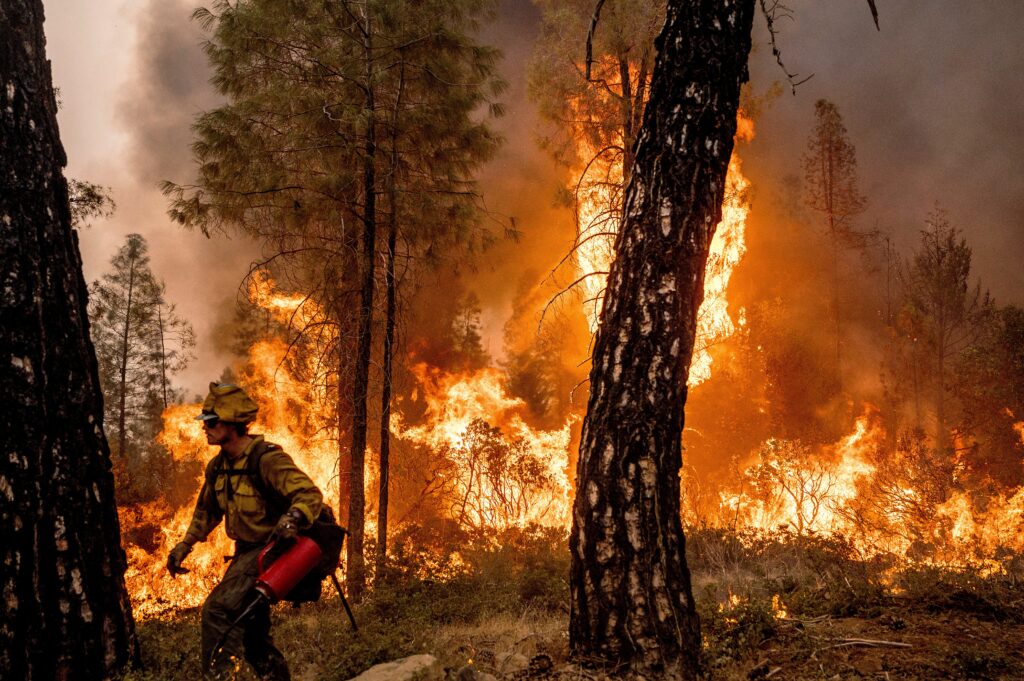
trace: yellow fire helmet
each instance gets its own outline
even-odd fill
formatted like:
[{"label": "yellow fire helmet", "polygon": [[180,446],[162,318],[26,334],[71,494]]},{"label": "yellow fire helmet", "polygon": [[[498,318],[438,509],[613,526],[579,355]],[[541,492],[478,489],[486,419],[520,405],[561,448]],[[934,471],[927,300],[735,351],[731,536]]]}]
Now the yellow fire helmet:
[{"label": "yellow fire helmet", "polygon": [[231,384],[211,382],[209,388],[209,393],[203,404],[201,414],[194,419],[199,420],[208,420],[217,419],[229,422],[242,423],[249,423],[255,420],[259,408],[240,386]]}]

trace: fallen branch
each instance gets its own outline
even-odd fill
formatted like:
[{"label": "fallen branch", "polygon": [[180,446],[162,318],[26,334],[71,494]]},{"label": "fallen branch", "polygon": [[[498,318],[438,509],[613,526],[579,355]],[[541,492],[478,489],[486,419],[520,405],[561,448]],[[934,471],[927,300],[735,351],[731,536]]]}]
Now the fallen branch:
[{"label": "fallen branch", "polygon": [[779,618],[779,621],[789,623],[805,625],[810,624],[816,624],[831,619],[831,615],[823,615],[806,619],[789,617]]},{"label": "fallen branch", "polygon": [[890,641],[866,639],[848,638],[850,639],[837,639],[838,642],[833,645],[826,647],[822,649],[830,649],[851,646],[880,647],[905,648],[912,648],[912,644],[907,643]]}]

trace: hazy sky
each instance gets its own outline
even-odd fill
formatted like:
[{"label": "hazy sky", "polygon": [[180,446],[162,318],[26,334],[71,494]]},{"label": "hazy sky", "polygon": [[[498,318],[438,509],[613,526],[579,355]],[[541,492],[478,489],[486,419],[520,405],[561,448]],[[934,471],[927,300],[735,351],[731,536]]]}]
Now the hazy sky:
[{"label": "hazy sky", "polygon": [[[754,182],[754,211],[758,189],[789,174],[798,174],[816,99],[826,96],[837,104],[857,150],[862,189],[870,201],[863,223],[891,231],[901,246],[912,246],[926,214],[938,201],[965,232],[975,252],[975,271],[1001,302],[1024,304],[1024,119],[1019,108],[1024,100],[1024,1],[878,0],[882,29],[877,33],[864,0],[791,0],[795,20],[781,24],[780,44],[788,70],[815,76],[792,96],[788,92],[775,100],[758,121],[758,137],[744,152],[744,169]],[[161,180],[187,181],[191,177],[189,124],[197,113],[216,104],[200,48],[201,32],[188,18],[196,0],[46,0],[48,52],[63,104],[59,119],[69,162],[67,175],[111,186],[119,208],[115,216],[84,231],[81,240],[88,281],[100,275],[126,234],[137,230],[150,240],[154,270],[167,281],[169,297],[197,327],[200,359],[182,378],[187,388],[199,392],[220,373],[228,358],[214,353],[210,335],[216,316],[231,298],[255,250],[241,240],[208,239],[171,225],[165,214],[166,202],[156,187]],[[535,118],[523,92],[523,64],[535,36],[536,12],[527,0],[504,0],[500,25],[487,30],[506,51],[509,113],[502,125],[511,143],[486,174],[492,208],[515,214],[526,238],[518,246],[503,245],[483,261],[479,279],[489,337],[497,339],[519,280],[508,286],[509,275],[565,247],[567,216],[550,208],[556,172],[534,146]],[[751,67],[754,88],[762,92],[782,76],[766,44],[762,16],[755,19],[757,48]]]}]

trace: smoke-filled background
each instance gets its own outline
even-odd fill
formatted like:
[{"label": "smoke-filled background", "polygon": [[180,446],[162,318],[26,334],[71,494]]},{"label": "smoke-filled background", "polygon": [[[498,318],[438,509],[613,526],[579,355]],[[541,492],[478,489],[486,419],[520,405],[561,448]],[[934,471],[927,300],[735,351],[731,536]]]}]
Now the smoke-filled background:
[{"label": "smoke-filled background", "polygon": [[[975,272],[1001,303],[1024,303],[1023,153],[1024,123],[1016,105],[1024,95],[1020,40],[1024,16],[1016,2],[905,2],[881,4],[881,32],[876,32],[862,1],[792,3],[793,21],[781,21],[779,42],[786,67],[802,77],[814,74],[793,96],[786,90],[763,106],[756,139],[743,151],[746,173],[753,183],[751,249],[756,251],[767,207],[801,177],[800,157],[813,122],[813,101],[826,96],[838,105],[858,153],[861,183],[869,205],[857,222],[890,233],[898,247],[912,247],[927,211],[938,201],[965,232],[974,250]],[[158,185],[163,179],[186,183],[192,176],[189,127],[196,114],[217,104],[201,48],[202,32],[189,18],[195,2],[88,2],[47,1],[48,47],[61,99],[60,125],[69,160],[68,176],[111,186],[118,208],[113,217],[96,223],[81,236],[87,280],[99,277],[126,233],[139,232],[150,241],[155,272],[168,283],[168,297],[196,327],[198,360],[178,379],[191,392],[201,392],[231,359],[213,334],[219,317],[231,314],[237,287],[256,251],[245,239],[205,238],[170,224]],[[565,177],[534,143],[540,125],[525,92],[525,65],[538,29],[538,13],[530,2],[505,0],[485,37],[505,50],[504,74],[510,85],[504,98],[508,113],[498,124],[509,142],[483,175],[486,205],[497,214],[514,217],[523,237],[517,242],[502,241],[462,274],[463,286],[480,298],[485,348],[499,357],[504,353],[505,325],[523,296],[540,296],[537,287],[569,247],[574,234],[571,211],[555,205],[555,193]],[[752,63],[752,90],[762,93],[784,78],[772,55],[760,20]],[[535,323],[533,303],[521,323]],[[784,275],[790,265],[781,260],[772,264]]]},{"label": "smoke-filled background", "polygon": [[[1024,9],[1018,1],[879,0],[880,32],[864,0],[791,0],[775,26],[782,62],[801,84],[793,95],[759,10],[720,226],[711,249],[685,411],[681,507],[709,671],[722,678],[753,678],[758,672],[803,678],[821,674],[929,678],[962,667],[967,679],[1019,668],[1024,540],[1024,121],[1018,109],[1024,98]],[[548,87],[582,62],[589,0],[497,0],[496,20],[480,28],[479,42],[501,48],[505,116],[491,121],[506,142],[478,175],[489,246],[400,241],[398,343],[393,368],[384,361],[384,214],[377,223],[378,268],[366,419],[365,499],[357,497],[356,421],[349,354],[355,357],[355,256],[328,270],[343,306],[313,289],[324,266],[299,262],[249,271],[277,245],[188,231],[170,221],[161,182],[189,185],[197,169],[190,150],[196,116],[225,104],[212,88],[193,0],[46,0],[48,50],[62,106],[59,116],[71,177],[110,187],[118,210],[79,230],[87,281],[122,271],[91,289],[93,339],[100,360],[130,597],[142,630],[160,620],[151,652],[171,644],[169,679],[199,674],[162,627],[201,602],[220,577],[230,541],[219,529],[189,555],[190,574],[170,579],[163,559],[185,533],[212,449],[193,420],[208,381],[222,378],[243,384],[261,407],[253,430],[291,453],[349,528],[364,525],[370,584],[384,611],[356,609],[361,637],[319,644],[300,676],[348,678],[419,625],[442,632],[452,665],[505,658],[487,650],[491,619],[511,612],[525,656],[566,659],[567,549],[579,439],[588,396],[589,354],[600,271],[608,269],[606,245],[587,232],[614,228],[619,197],[602,179],[621,179],[624,157],[597,158],[573,205],[569,195],[587,157],[625,137],[614,96]],[[129,429],[117,420],[116,356],[133,312],[123,301],[126,236],[144,236],[155,276],[167,283],[166,299],[195,330],[195,359],[161,392],[161,371],[139,372]],[[853,148],[863,207],[830,232],[828,216],[814,204],[813,140],[837,112]],[[638,79],[637,52],[602,56],[602,31],[642,32],[655,23],[642,0],[606,0],[595,46],[613,92],[621,67]],[[549,34],[576,24],[574,64],[540,69],[537,54],[566,56],[569,48]],[[883,643],[897,637],[915,647],[862,658],[845,645]],[[290,652],[308,648],[309,619],[297,628],[277,627]],[[438,624],[464,618],[474,644],[462,646]],[[575,157],[560,166],[539,142],[553,136]],[[154,332],[147,331],[132,350],[152,363]],[[557,130],[548,118],[554,109],[576,123]],[[390,423],[384,423],[383,386],[392,385]],[[550,618],[551,637],[537,636],[536,618]],[[419,206],[409,233],[432,220]],[[593,113],[616,131],[593,134]],[[412,592],[430,601],[428,606],[401,605]],[[582,7],[577,21],[557,12]],[[432,649],[411,636],[416,653]]]}]

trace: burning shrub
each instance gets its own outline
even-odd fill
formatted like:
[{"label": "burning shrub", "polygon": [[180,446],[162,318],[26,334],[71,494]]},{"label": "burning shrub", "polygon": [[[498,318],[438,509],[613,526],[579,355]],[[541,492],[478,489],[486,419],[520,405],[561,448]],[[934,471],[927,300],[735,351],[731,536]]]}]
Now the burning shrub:
[{"label": "burning shrub", "polygon": [[760,462],[747,471],[745,475],[760,503],[759,507],[752,509],[759,525],[764,526],[774,521],[781,525],[792,523],[798,536],[819,525],[819,520],[826,511],[835,511],[836,498],[833,491],[837,484],[838,475],[827,462],[815,458],[810,448],[798,440],[792,441],[769,439],[759,452]]},{"label": "burning shrub", "polygon": [[425,463],[411,476],[420,486],[406,496],[413,501],[402,517],[423,523],[431,514],[451,518],[466,529],[505,528],[533,523],[561,527],[568,523],[570,498],[567,470],[571,416],[559,430],[545,431],[530,428],[522,416],[529,409],[523,400],[507,395],[501,372],[490,368],[465,375],[449,374],[421,365],[413,368],[425,406],[418,425],[407,424],[402,413],[396,413],[393,433]]},{"label": "burning shrub", "polygon": [[540,519],[546,515],[554,501],[547,492],[552,488],[552,480],[545,463],[540,460],[530,444],[521,438],[508,437],[499,429],[477,418],[469,425],[458,445],[445,448],[441,455],[446,461],[450,476],[457,481],[449,512],[459,525],[475,529],[492,528],[507,528],[520,523],[529,518]]},{"label": "burning shrub", "polygon": [[777,619],[772,607],[772,600],[759,597],[745,597],[732,594],[723,602],[701,599],[698,603],[705,648],[704,655],[710,669],[722,668],[734,660],[741,659],[767,639],[773,637],[776,631]]}]

